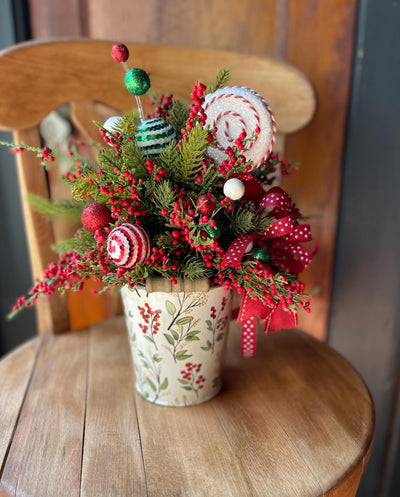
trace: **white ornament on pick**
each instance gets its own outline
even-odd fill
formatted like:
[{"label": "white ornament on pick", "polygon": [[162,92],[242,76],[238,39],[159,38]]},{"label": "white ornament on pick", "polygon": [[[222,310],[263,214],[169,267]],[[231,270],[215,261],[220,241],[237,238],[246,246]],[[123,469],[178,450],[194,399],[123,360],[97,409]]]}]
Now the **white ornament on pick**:
[{"label": "white ornament on pick", "polygon": [[223,187],[223,192],[225,196],[230,198],[232,200],[238,200],[244,195],[245,191],[245,186],[243,182],[239,179],[237,178],[231,178],[226,181]]},{"label": "white ornament on pick", "polygon": [[103,128],[108,132],[113,135],[117,130],[119,124],[122,118],[121,116],[112,116],[106,120],[103,125]]}]

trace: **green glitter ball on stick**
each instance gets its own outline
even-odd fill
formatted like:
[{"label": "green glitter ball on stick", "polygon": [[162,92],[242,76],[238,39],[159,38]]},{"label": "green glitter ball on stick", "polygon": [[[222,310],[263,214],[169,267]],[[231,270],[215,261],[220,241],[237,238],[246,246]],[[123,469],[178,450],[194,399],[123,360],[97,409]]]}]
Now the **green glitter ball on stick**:
[{"label": "green glitter ball on stick", "polygon": [[125,86],[129,93],[134,94],[132,95],[139,96],[145,94],[149,90],[150,86],[150,79],[146,72],[142,69],[138,68],[133,68],[126,72],[124,82],[125,82]]},{"label": "green glitter ball on stick", "polygon": [[270,258],[270,255],[267,248],[265,247],[256,247],[251,253],[251,257],[252,259],[261,260],[259,261],[265,264],[265,263],[269,262]]}]

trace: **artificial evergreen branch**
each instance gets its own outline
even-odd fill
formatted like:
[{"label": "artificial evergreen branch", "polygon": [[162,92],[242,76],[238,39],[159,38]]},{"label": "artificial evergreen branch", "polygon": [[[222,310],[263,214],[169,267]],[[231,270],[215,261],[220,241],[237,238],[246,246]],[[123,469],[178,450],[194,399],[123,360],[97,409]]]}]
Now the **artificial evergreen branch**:
[{"label": "artificial evergreen branch", "polygon": [[174,129],[177,137],[181,137],[181,129],[184,128],[189,117],[190,109],[183,103],[181,101],[175,100],[172,105],[171,116],[170,123]]},{"label": "artificial evergreen branch", "polygon": [[208,129],[197,126],[191,130],[187,140],[182,140],[180,151],[176,164],[175,178],[178,184],[183,185],[193,182],[195,177],[199,174],[202,168],[202,163],[204,159],[204,155],[209,145],[207,138],[209,134]]},{"label": "artificial evergreen branch", "polygon": [[206,93],[206,94],[215,92],[216,91],[226,86],[230,79],[230,70],[227,68],[222,68],[217,75],[214,84],[210,85]]},{"label": "artificial evergreen branch", "polygon": [[40,213],[48,219],[53,219],[57,217],[65,217],[72,221],[80,221],[81,213],[84,206],[75,201],[63,200],[54,203],[42,196],[31,193],[27,193],[27,197],[28,201],[33,210]]}]

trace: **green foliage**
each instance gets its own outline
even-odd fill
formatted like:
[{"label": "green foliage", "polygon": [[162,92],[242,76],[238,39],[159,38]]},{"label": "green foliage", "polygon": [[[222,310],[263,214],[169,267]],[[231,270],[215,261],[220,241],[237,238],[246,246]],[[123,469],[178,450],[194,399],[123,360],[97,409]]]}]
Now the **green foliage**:
[{"label": "green foliage", "polygon": [[177,158],[176,163],[175,180],[180,186],[184,186],[188,184],[193,184],[195,178],[200,172],[202,168],[202,163],[204,159],[204,155],[209,145],[206,139],[208,135],[208,130],[199,126],[195,126],[188,136],[188,140],[183,140],[181,146],[180,153]]},{"label": "green foliage", "polygon": [[181,137],[181,129],[185,127],[187,120],[189,116],[190,110],[185,104],[180,101],[174,101],[172,106],[171,113],[170,123],[174,129],[177,137]]},{"label": "green foliage", "polygon": [[206,93],[212,93],[226,86],[230,79],[230,70],[227,68],[221,68],[216,78],[214,84],[210,85],[209,88]]},{"label": "green foliage", "polygon": [[74,236],[68,239],[63,240],[53,244],[52,248],[56,253],[61,254],[71,252],[76,252],[82,255],[85,255],[87,251],[91,251],[95,249],[95,242],[93,234],[88,231],[83,227],[76,232]]},{"label": "green foliage", "polygon": [[33,210],[40,213],[48,219],[53,219],[57,217],[65,217],[72,221],[80,221],[80,218],[83,207],[83,205],[75,201],[63,200],[53,203],[47,198],[32,193],[28,193],[27,196],[28,201]]}]

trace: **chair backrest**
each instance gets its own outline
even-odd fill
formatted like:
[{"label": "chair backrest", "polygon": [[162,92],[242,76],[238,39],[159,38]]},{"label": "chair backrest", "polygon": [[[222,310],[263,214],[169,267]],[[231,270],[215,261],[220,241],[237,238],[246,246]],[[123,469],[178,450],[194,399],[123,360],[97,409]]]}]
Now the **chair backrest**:
[{"label": "chair backrest", "polygon": [[[94,103],[99,102],[122,112],[135,108],[134,98],[124,89],[122,68],[110,58],[110,51],[114,42],[80,39],[43,42],[31,42],[16,45],[0,52],[0,129],[13,131],[14,142],[38,146],[42,145],[38,126],[44,117],[64,103],[71,103],[71,115],[76,127],[98,141],[98,136],[92,121],[97,117]],[[187,101],[195,80],[211,82],[221,67],[229,67],[231,74],[230,85],[251,87],[266,98],[275,115],[279,135],[278,146],[282,148],[282,136],[299,130],[310,121],[315,111],[316,101],[312,86],[307,77],[296,68],[285,63],[270,58],[222,50],[127,44],[131,55],[129,61],[130,67],[140,67],[151,72],[152,90],[156,93],[173,93],[175,98]],[[33,277],[40,278],[45,267],[56,257],[50,247],[54,241],[53,224],[31,210],[24,196],[29,192],[51,197],[47,174],[37,164],[38,160],[33,154],[17,154],[18,171]],[[40,333],[64,332],[70,328],[68,301],[60,295],[55,295],[47,302],[43,300],[38,306],[38,328]],[[102,305],[97,305],[100,313],[88,319],[95,320],[102,316]],[[79,307],[83,304],[80,297]]]}]

